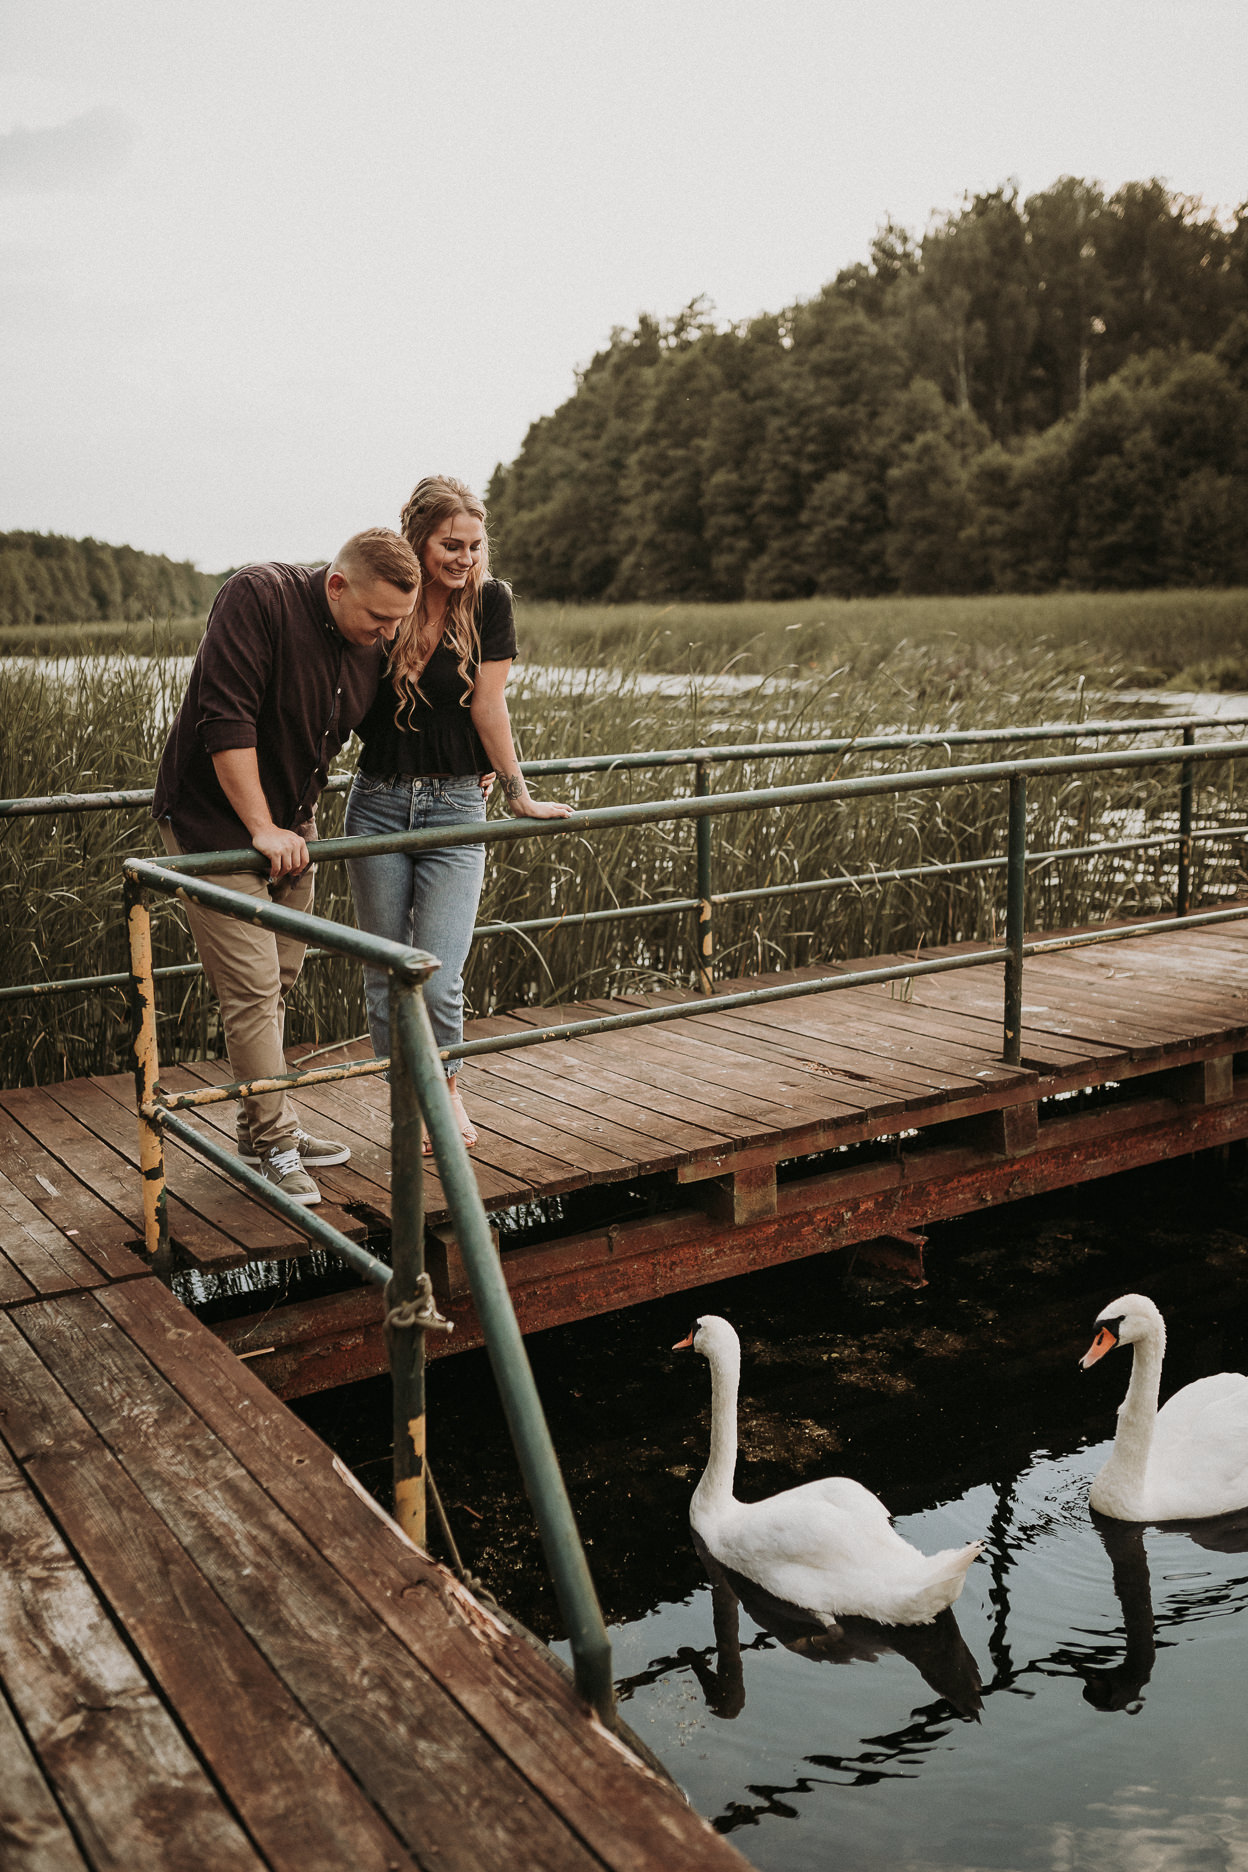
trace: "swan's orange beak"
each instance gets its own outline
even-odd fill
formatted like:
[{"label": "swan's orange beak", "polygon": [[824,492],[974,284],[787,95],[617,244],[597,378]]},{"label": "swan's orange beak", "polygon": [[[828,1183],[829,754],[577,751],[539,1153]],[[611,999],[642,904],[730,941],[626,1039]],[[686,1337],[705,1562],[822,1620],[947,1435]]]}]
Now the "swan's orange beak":
[{"label": "swan's orange beak", "polygon": [[673,1345],[672,1350],[687,1349],[692,1349],[695,1329],[691,1330],[685,1338]]},{"label": "swan's orange beak", "polygon": [[1103,1327],[1098,1333],[1091,1346],[1080,1362],[1080,1369],[1087,1370],[1113,1348],[1118,1342],[1113,1332],[1107,1327]]}]

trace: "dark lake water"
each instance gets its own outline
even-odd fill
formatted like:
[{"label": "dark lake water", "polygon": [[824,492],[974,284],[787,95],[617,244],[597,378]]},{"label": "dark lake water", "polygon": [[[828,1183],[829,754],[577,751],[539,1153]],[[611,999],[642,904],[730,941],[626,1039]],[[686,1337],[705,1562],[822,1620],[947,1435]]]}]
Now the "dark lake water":
[{"label": "dark lake water", "polygon": [[[932,1228],[926,1288],[891,1287],[855,1274],[848,1255],[831,1255],[531,1338],[528,1347],[611,1631],[622,1714],[702,1812],[757,1866],[787,1872],[818,1868],[1248,1868],[1248,1520],[1187,1533],[1092,1521],[1086,1488],[1106,1452],[1130,1369],[1125,1350],[1080,1373],[1097,1310],[1125,1289],[1151,1294],[1170,1329],[1162,1396],[1208,1371],[1248,1368],[1248,1165],[1236,1149]],[[709,1372],[701,1357],[669,1350],[703,1311],[729,1317],[744,1342],[737,1494],[750,1500],[826,1473],[852,1474],[884,1498],[904,1535],[928,1551],[980,1537],[989,1543],[952,1615],[915,1634],[849,1627],[842,1642],[785,1627],[772,1608],[740,1603],[727,1581],[712,1583],[692,1544],[686,1510],[708,1448]],[[431,1460],[467,1564],[510,1610],[567,1655],[485,1359],[475,1352],[434,1365],[429,1386]],[[389,1426],[387,1380],[307,1401],[302,1413],[386,1500]]]}]

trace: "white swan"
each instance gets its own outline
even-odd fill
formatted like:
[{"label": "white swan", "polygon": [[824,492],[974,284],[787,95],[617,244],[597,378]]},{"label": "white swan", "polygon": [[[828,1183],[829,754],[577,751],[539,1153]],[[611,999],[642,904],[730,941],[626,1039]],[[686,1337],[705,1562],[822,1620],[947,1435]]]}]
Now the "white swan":
[{"label": "white swan", "polygon": [[829,1625],[839,1616],[859,1616],[890,1625],[928,1624],[960,1595],[969,1566],[983,1549],[980,1542],[927,1557],[894,1530],[887,1509],[875,1495],[850,1478],[833,1477],[802,1485],[757,1503],[739,1502],[732,1493],[737,1449],[737,1401],[741,1347],[734,1329],[719,1316],[703,1316],[676,1349],[691,1347],[709,1360],[712,1381],[711,1453],[690,1505],[690,1525],[716,1561],[792,1605],[812,1612]]},{"label": "white swan", "polygon": [[1085,1371],[1118,1344],[1134,1346],[1130,1383],[1119,1413],[1112,1454],[1091,1485],[1090,1506],[1105,1515],[1127,1521],[1195,1520],[1226,1514],[1248,1505],[1248,1376],[1222,1372],[1183,1387],[1158,1411],[1157,1404],[1166,1333],[1161,1314],[1150,1298],[1128,1293],[1104,1308],[1096,1319],[1097,1335],[1080,1364]]}]

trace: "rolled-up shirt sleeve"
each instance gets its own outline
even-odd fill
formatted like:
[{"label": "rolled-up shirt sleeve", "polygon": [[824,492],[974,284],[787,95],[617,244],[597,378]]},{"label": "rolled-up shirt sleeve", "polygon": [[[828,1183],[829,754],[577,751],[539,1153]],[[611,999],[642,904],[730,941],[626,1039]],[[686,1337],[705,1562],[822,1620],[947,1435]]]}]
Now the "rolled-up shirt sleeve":
[{"label": "rolled-up shirt sleeve", "polygon": [[257,746],[259,714],[273,669],[274,648],[271,606],[266,606],[253,581],[244,574],[237,574],[229,581],[228,602],[217,603],[202,644],[196,734],[209,755],[231,749]]}]

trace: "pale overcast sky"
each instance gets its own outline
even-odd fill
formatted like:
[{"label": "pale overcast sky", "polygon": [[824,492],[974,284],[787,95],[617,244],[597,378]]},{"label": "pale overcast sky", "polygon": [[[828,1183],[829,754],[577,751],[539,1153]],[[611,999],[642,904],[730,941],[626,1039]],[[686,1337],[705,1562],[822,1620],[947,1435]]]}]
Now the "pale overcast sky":
[{"label": "pale overcast sky", "polygon": [[729,320],[791,304],[860,258],[886,215],[920,230],[931,214],[1014,177],[1026,194],[1069,172],[1115,186],[1154,175],[1225,210],[1248,197],[1248,6],[1237,0],[599,0],[482,0],[454,7],[407,0],[4,0],[0,6],[1,526],[97,536],[221,568],[255,558],[319,559],[360,526],[394,521],[419,475],[452,471],[481,488],[497,462],[514,457],[529,423],[572,393],[575,369],[642,310],[667,316],[701,293]]}]

